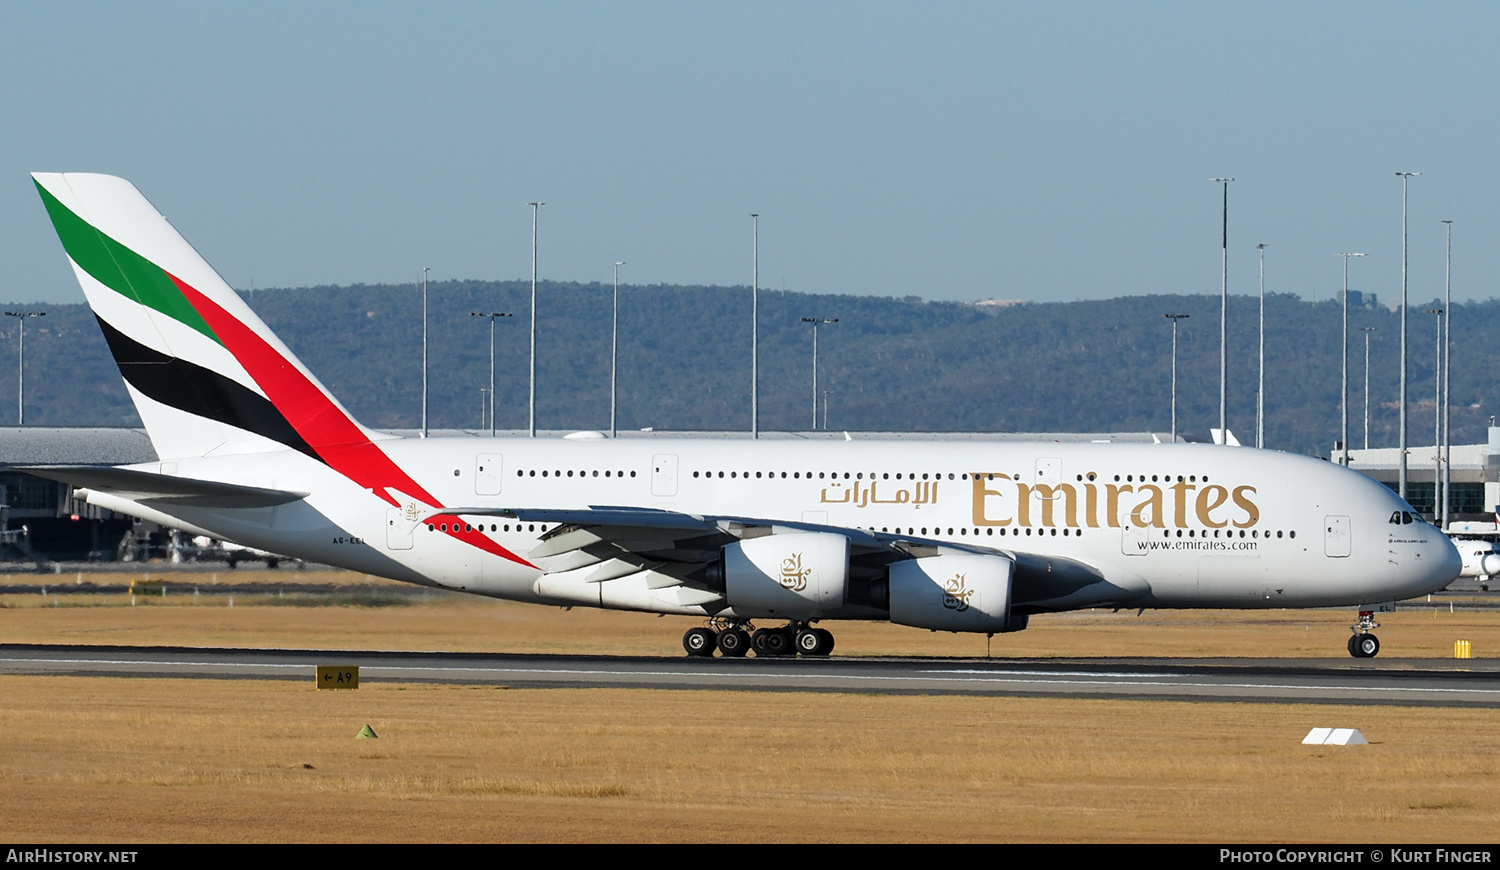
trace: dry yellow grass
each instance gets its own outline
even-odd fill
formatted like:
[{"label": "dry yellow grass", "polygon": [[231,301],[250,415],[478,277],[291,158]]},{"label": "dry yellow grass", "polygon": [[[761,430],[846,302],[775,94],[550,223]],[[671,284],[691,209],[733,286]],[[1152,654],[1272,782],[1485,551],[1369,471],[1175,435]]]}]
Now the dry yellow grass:
[{"label": "dry yellow grass", "polygon": [[[351,693],[315,692],[309,683],[0,676],[0,830],[23,841],[630,841],[757,842],[1014,840],[1019,841],[1469,841],[1489,838],[1500,821],[1500,711],[994,698],[474,688],[374,683]],[[1374,744],[1362,747],[1303,747],[1298,741],[1313,724],[1359,726]],[[380,740],[352,739],[369,722]]]}]

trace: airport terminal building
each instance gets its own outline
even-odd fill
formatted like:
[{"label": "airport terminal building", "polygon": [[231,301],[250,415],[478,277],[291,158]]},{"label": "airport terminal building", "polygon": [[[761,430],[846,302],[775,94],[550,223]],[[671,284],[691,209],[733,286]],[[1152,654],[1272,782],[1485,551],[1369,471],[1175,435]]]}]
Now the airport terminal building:
[{"label": "airport terminal building", "polygon": [[[1471,537],[1482,536],[1500,536],[1496,514],[1500,507],[1500,427],[1490,426],[1485,444],[1452,445],[1450,449],[1450,480],[1449,533]],[[1441,480],[1437,462],[1437,450],[1433,445],[1408,447],[1408,502],[1428,519],[1435,521],[1435,481]],[[1397,491],[1399,476],[1399,447],[1349,451],[1349,468],[1367,474]],[[1329,457],[1331,461],[1340,461],[1339,451],[1334,451]]]}]

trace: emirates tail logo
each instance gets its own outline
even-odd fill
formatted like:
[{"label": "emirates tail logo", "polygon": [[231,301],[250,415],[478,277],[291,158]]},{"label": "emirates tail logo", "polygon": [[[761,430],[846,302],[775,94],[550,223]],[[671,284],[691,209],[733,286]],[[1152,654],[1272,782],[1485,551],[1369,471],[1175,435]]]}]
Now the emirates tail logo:
[{"label": "emirates tail logo", "polygon": [[782,560],[781,567],[781,574],[778,582],[785,588],[791,591],[798,592],[805,590],[812,569],[802,567],[802,553],[795,553]]},{"label": "emirates tail logo", "polygon": [[947,609],[963,612],[969,609],[969,601],[975,591],[966,587],[966,574],[958,573],[944,583],[943,606]]}]

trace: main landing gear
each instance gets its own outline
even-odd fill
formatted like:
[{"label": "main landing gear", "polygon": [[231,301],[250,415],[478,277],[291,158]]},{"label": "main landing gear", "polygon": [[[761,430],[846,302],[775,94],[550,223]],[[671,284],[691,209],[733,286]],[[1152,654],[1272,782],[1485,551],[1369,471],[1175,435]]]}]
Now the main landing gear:
[{"label": "main landing gear", "polygon": [[1374,658],[1380,650],[1380,643],[1378,639],[1370,630],[1379,626],[1374,619],[1374,611],[1360,611],[1357,623],[1351,627],[1353,634],[1349,640],[1347,645],[1350,655],[1357,658]]},{"label": "main landing gear", "polygon": [[832,632],[801,622],[793,622],[783,627],[755,629],[746,621],[713,620],[708,627],[699,627],[688,630],[683,637],[683,646],[690,657],[711,657],[716,648],[725,659],[743,657],[753,649],[757,657],[791,656],[799,654],[807,656],[828,656],[835,645]]}]

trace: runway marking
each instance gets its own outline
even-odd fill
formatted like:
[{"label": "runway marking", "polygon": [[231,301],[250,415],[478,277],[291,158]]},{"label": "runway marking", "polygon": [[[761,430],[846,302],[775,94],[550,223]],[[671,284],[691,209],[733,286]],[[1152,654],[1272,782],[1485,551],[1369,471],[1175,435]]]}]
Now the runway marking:
[{"label": "runway marking", "polygon": [[[1135,672],[1081,671],[1046,671],[1045,673],[1052,676],[1073,676],[1086,677],[1113,676],[1139,678],[1170,678],[1178,675],[1167,673]],[[930,674],[1019,675],[1023,676],[1036,674],[1036,671],[989,669],[935,669],[918,672]]]},{"label": "runway marking", "polygon": [[[695,677],[725,680],[811,681],[816,680],[830,681],[902,683],[984,683],[1050,686],[1081,686],[1212,689],[1223,690],[1272,690],[1308,692],[1327,692],[1331,691],[1377,693],[1403,692],[1437,694],[1499,695],[1500,689],[1375,686],[1192,682],[1170,679],[1172,675],[1121,673],[1134,679],[1113,680],[1096,678],[1109,675],[1096,672],[1059,672],[1053,676],[1091,677],[1095,679],[1047,679],[1022,671],[981,670],[977,671],[926,671],[904,676],[756,671],[752,673],[706,672],[691,670],[612,670],[560,668],[441,667],[410,665],[361,665],[366,673],[392,675],[407,673],[423,673],[555,676],[600,676],[627,679],[633,677]],[[311,669],[312,663],[167,661],[147,660],[0,658],[0,663],[102,665],[224,668],[242,670],[264,668]],[[960,677],[938,675],[955,673],[971,675]],[[1161,680],[1141,679],[1137,677],[1157,677]]]},{"label": "runway marking", "polygon": [[209,662],[165,661],[126,659],[117,660],[101,659],[54,659],[32,658],[0,658],[0,663],[86,664],[117,665],[148,665],[214,667],[266,667],[303,668],[316,667],[312,664]]}]

